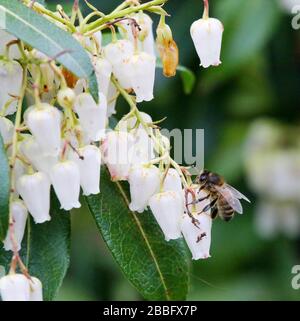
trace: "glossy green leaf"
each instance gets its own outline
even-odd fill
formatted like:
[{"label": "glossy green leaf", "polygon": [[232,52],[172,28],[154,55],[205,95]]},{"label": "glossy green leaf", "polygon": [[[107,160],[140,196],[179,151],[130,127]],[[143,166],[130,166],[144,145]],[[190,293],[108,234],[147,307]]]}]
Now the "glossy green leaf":
[{"label": "glossy green leaf", "polygon": [[86,78],[89,82],[90,91],[95,100],[98,101],[98,90],[97,81],[94,70],[89,57],[85,50],[81,46],[72,36],[49,21],[45,18],[16,0],[0,0],[0,9],[1,25],[10,33],[22,40],[26,43],[44,53],[50,57],[55,57],[56,60],[80,78]]},{"label": "glossy green leaf", "polygon": [[106,169],[103,168],[101,178],[101,193],[97,195],[87,197],[87,202],[99,229],[112,254],[127,278],[141,294],[145,299],[152,300],[185,300],[188,289],[188,270],[189,266],[186,254],[185,246],[182,240],[166,242],[162,233],[151,212],[147,211],[141,214],[131,212],[128,208],[128,193],[125,184],[111,182],[110,177]]},{"label": "glossy green leaf", "polygon": [[[187,95],[191,93],[195,85],[196,81],[196,77],[193,71],[188,68],[184,66],[178,65],[177,67],[177,71],[179,71],[182,80],[184,92]],[[162,63],[159,59],[156,64],[157,68],[163,68]]]},{"label": "glossy green leaf", "polygon": [[193,71],[183,66],[179,65],[177,68],[177,69],[180,73],[181,78],[182,78],[184,93],[188,95],[189,94],[191,93],[195,85],[196,81],[196,77]]},{"label": "glossy green leaf", "polygon": [[1,183],[0,190],[0,240],[3,240],[5,238],[8,227],[9,215],[9,203],[10,187],[9,166],[7,157],[3,141],[1,134],[0,135],[0,185]]},{"label": "glossy green leaf", "polygon": [[[61,285],[69,265],[70,255],[70,217],[69,213],[59,209],[60,205],[54,195],[51,200],[51,221],[41,224],[35,224],[31,218],[27,224],[27,230],[22,244],[21,255],[23,261],[28,268],[30,275],[37,277],[41,280],[43,284],[44,300],[53,300],[58,290]],[[0,266],[2,265],[6,268],[6,272],[8,271],[12,253],[0,249]]]}]

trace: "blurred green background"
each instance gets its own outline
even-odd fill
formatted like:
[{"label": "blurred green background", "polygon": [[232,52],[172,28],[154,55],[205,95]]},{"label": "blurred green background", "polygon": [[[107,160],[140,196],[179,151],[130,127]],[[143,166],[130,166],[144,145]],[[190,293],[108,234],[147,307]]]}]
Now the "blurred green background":
[{"label": "blurred green background", "polygon": [[[246,173],[245,164],[253,155],[245,147],[249,130],[257,120],[267,118],[274,119],[282,126],[297,128],[300,114],[300,31],[292,29],[291,22],[293,17],[289,11],[284,9],[281,4],[285,0],[211,0],[211,15],[220,19],[225,27],[222,55],[222,63],[221,67],[205,70],[199,67],[199,61],[189,34],[190,24],[202,15],[202,0],[169,0],[165,8],[172,15],[167,21],[172,28],[174,37],[180,49],[180,63],[192,69],[196,74],[197,82],[192,94],[187,96],[183,91],[180,76],[170,79],[163,78],[159,69],[157,73],[155,100],[141,105],[141,109],[150,113],[155,120],[168,116],[163,126],[167,128],[205,128],[205,167],[224,175],[227,181],[239,189],[253,201],[251,205],[246,204],[244,209],[245,215],[236,217],[233,221],[227,224],[219,220],[215,221],[212,234],[211,259],[193,262],[190,277],[190,291],[188,300],[300,300],[300,290],[294,290],[291,285],[292,276],[291,271],[293,266],[300,263],[300,231],[291,235],[287,233],[279,233],[266,237],[258,231],[255,221],[257,204],[265,198],[248,184],[251,172]],[[73,226],[71,266],[57,300],[138,300],[142,298],[125,278],[109,253],[96,228],[92,218],[84,209],[72,213]],[[104,12],[108,12],[121,2],[112,0],[89,1]],[[59,2],[69,8],[72,2],[47,0],[48,6],[55,9],[55,3]],[[119,102],[118,109],[119,115],[126,111],[126,106]],[[296,199],[294,204],[300,221],[300,211]],[[86,8],[84,1],[80,1],[82,8]],[[276,146],[279,150],[284,147]]]}]

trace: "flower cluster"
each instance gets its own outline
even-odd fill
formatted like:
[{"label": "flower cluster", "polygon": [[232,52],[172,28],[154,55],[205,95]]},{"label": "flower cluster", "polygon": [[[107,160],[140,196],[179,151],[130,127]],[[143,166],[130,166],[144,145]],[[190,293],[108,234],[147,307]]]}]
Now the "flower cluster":
[{"label": "flower cluster", "polygon": [[[100,164],[106,164],[113,181],[128,181],[131,195],[130,210],[141,213],[149,206],[167,241],[184,237],[195,259],[209,258],[210,238],[212,221],[209,211],[203,212],[206,202],[195,202],[204,195],[197,185],[193,185],[188,169],[179,166],[170,156],[170,141],[160,133],[159,128],[149,115],[138,110],[137,103],[153,100],[156,63],[159,55],[162,62],[164,74],[168,77],[175,75],[178,62],[178,49],[169,26],[165,22],[166,12],[159,6],[155,12],[161,15],[155,42],[153,31],[153,22],[149,15],[138,9],[138,2],[125,1],[123,6],[131,9],[129,14],[120,18],[113,18],[100,26],[87,25],[88,19],[79,18],[80,24],[74,28],[73,36],[88,52],[98,80],[99,101],[96,103],[92,96],[86,79],[79,79],[44,54],[27,46],[4,31],[0,30],[0,73],[1,80],[0,97],[0,130],[10,163],[11,169],[10,226],[4,245],[5,250],[14,252],[10,274],[0,279],[0,293],[3,300],[42,300],[42,286],[38,279],[30,277],[18,254],[20,249],[29,212],[36,224],[41,224],[51,219],[50,191],[52,186],[62,209],[67,211],[81,206],[79,199],[80,189],[85,196],[100,193]],[[221,39],[223,28],[219,21],[208,18],[207,0],[204,18],[192,24],[191,33],[202,65],[206,67],[220,64]],[[116,102],[119,95],[123,96],[130,106],[130,111],[118,123],[114,130],[108,130],[108,120],[116,111]],[[62,28],[69,31],[59,11],[49,16],[43,6],[36,3],[32,7]],[[101,31],[106,28],[111,29],[112,41],[103,46]],[[16,274],[16,263],[24,274]],[[29,106],[24,111],[23,104],[25,98]]]}]

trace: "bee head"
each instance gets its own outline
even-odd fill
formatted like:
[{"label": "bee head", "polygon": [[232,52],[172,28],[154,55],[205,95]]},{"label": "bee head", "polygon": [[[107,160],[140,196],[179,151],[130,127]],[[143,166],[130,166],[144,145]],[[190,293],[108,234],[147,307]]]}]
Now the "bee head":
[{"label": "bee head", "polygon": [[201,174],[197,177],[199,178],[197,179],[199,184],[201,184],[201,185],[206,183],[208,179],[209,175],[209,172],[207,170],[203,170]]}]

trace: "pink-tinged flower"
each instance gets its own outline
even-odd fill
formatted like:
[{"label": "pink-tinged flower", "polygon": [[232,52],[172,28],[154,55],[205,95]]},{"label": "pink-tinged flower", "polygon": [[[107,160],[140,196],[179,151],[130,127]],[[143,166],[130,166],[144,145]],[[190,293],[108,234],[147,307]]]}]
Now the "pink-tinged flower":
[{"label": "pink-tinged flower", "polygon": [[106,137],[101,147],[102,151],[103,158],[105,163],[108,167],[112,180],[116,181],[121,180],[127,180],[132,161],[134,144],[134,139],[133,135],[124,131],[112,131],[107,133]]}]

